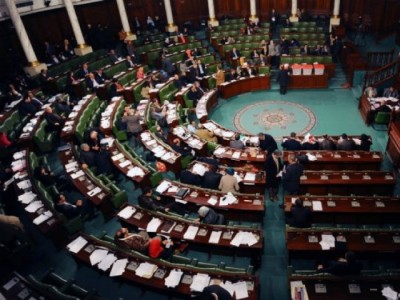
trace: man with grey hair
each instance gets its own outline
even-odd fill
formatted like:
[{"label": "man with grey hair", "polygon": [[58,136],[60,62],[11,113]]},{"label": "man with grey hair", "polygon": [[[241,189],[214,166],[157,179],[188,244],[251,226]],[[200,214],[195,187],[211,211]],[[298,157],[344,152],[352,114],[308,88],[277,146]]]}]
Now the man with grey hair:
[{"label": "man with grey hair", "polygon": [[84,143],[80,145],[80,154],[79,161],[83,169],[84,169],[96,166],[95,165],[95,153],[91,151],[90,152],[90,147],[88,144]]}]

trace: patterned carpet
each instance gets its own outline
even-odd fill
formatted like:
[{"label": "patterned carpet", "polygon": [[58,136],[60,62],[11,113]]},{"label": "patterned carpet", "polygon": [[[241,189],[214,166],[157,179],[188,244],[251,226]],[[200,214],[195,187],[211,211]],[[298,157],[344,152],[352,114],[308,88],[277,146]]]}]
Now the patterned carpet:
[{"label": "patterned carpet", "polygon": [[260,132],[270,133],[274,138],[279,140],[285,135],[293,131],[300,135],[305,134],[312,130],[316,123],[316,118],[313,112],[305,106],[296,103],[285,101],[272,101],[268,100],[258,102],[245,106],[236,113],[234,117],[234,125],[238,131],[249,134],[256,134]]}]

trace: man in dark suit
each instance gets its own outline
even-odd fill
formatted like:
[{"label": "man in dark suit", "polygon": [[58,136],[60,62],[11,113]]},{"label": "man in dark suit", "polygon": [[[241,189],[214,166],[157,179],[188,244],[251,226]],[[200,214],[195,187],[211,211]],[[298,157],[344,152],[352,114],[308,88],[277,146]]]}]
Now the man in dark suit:
[{"label": "man in dark suit", "polygon": [[88,65],[89,64],[85,63],[81,66],[83,67],[78,71],[78,78],[86,78],[89,74],[90,73],[88,69]]},{"label": "man in dark suit", "polygon": [[284,141],[283,142],[281,145],[284,149],[284,150],[291,151],[296,151],[301,150],[301,145],[300,141],[296,138],[296,134],[295,132],[291,132],[290,137]]},{"label": "man in dark suit", "polygon": [[189,68],[188,67],[188,72],[187,79],[189,83],[194,83],[196,81],[197,77],[197,65],[196,63],[194,64]]},{"label": "man in dark suit", "polygon": [[109,55],[109,56],[111,63],[115,64],[116,63],[121,59],[117,56],[117,55],[114,49],[111,49]]},{"label": "man in dark suit", "polygon": [[288,85],[290,80],[289,74],[288,65],[284,64],[286,65],[281,66],[279,71],[278,73],[277,82],[279,83],[280,87],[280,94],[284,95],[285,93],[286,95]]},{"label": "man in dark suit", "polygon": [[210,166],[209,170],[204,173],[203,180],[203,188],[218,190],[219,184],[222,176],[221,174],[216,172],[217,168],[215,165],[210,165]]},{"label": "man in dark suit", "polygon": [[151,188],[148,187],[144,187],[142,195],[139,196],[138,201],[139,206],[140,206],[145,209],[152,210],[169,212],[169,209],[163,206],[160,202],[162,197],[158,196],[153,196],[153,192]]},{"label": "man in dark suit", "polygon": [[277,144],[275,140],[271,135],[262,133],[260,133],[258,134],[259,140],[259,146],[261,150],[266,151],[267,151],[269,155],[279,148],[278,147]]},{"label": "man in dark suit", "polygon": [[336,146],[332,139],[325,134],[324,136],[323,134],[322,140],[318,142],[320,151],[321,150],[326,150],[331,151],[336,149]]},{"label": "man in dark suit", "polygon": [[106,80],[106,78],[102,69],[100,67],[95,73],[94,71],[95,80],[100,84],[104,84]]},{"label": "man in dark suit", "polygon": [[308,207],[304,207],[303,202],[301,199],[296,199],[294,204],[291,209],[290,214],[291,215],[287,218],[287,222],[291,227],[302,228],[307,228],[311,226],[312,213]]},{"label": "man in dark suit", "polygon": [[59,212],[63,214],[67,219],[71,219],[76,217],[80,215],[84,217],[84,216],[88,216],[90,218],[96,217],[95,211],[93,206],[90,201],[84,200],[78,200],[73,204],[69,203],[66,198],[63,194],[58,194],[60,195],[57,195],[54,202],[55,202],[55,209]]},{"label": "man in dark suit", "polygon": [[180,172],[180,181],[183,183],[192,185],[201,186],[202,181],[202,177],[200,175],[196,174],[193,173],[186,169]]},{"label": "man in dark suit", "polygon": [[93,167],[96,165],[95,156],[95,152],[94,154],[91,150],[90,152],[90,147],[88,144],[84,143],[82,145],[81,143],[80,150],[79,161],[84,169],[90,167],[88,168]]},{"label": "man in dark suit", "polygon": [[175,138],[173,141],[172,145],[171,143],[171,148],[176,152],[182,155],[182,157],[185,157],[190,156],[192,151],[190,147],[182,145],[181,141],[179,138]]},{"label": "man in dark suit", "polygon": [[281,156],[281,152],[277,150],[275,150],[275,151],[269,154],[266,163],[265,167],[266,175],[266,186],[268,190],[270,199],[271,201],[275,201],[278,200],[278,194],[280,182],[280,176],[278,176],[283,167],[282,162],[280,158]]},{"label": "man in dark suit", "polygon": [[33,116],[40,108],[37,104],[33,102],[31,97],[30,97],[28,93],[25,97],[24,95],[24,100],[20,102],[19,107],[19,111],[22,115]]},{"label": "man in dark suit", "polygon": [[188,99],[193,101],[193,107],[196,107],[197,105],[198,100],[200,100],[201,96],[199,94],[198,90],[195,83],[194,83],[188,92],[187,97],[188,95]]},{"label": "man in dark suit", "polygon": [[231,50],[230,54],[230,58],[233,60],[235,60],[240,59],[241,55],[240,51],[238,51],[235,47]]},{"label": "man in dark suit", "polygon": [[52,108],[50,107],[46,107],[45,110],[44,117],[46,120],[48,124],[46,129],[49,131],[53,131],[60,132],[62,129],[64,125],[65,121],[61,116],[53,112]]},{"label": "man in dark suit", "polygon": [[346,253],[344,258],[340,258],[337,260],[330,261],[325,264],[319,264],[317,268],[318,272],[329,273],[338,276],[357,275],[361,272],[362,264],[356,261],[356,258],[354,253],[350,251]]},{"label": "man in dark suit", "polygon": [[206,157],[198,157],[197,160],[201,162],[208,163],[206,164],[212,165],[217,169],[220,163],[219,164],[219,160],[214,157],[212,153],[210,156]]},{"label": "man in dark suit", "polygon": [[356,146],[356,145],[353,139],[348,138],[347,134],[342,134],[341,138],[338,142],[337,146],[337,150],[350,151],[355,150]]},{"label": "man in dark suit", "polygon": [[303,173],[304,168],[303,167],[298,161],[298,160],[293,154],[289,154],[288,157],[288,165],[285,166],[282,173],[283,189],[290,195],[298,195],[300,191],[300,179]]},{"label": "man in dark suit", "polygon": [[119,173],[117,171],[112,162],[111,158],[111,154],[108,148],[108,144],[101,144],[100,151],[95,155],[95,159],[96,167],[97,174],[114,174],[117,179]]},{"label": "man in dark suit", "polygon": [[235,69],[232,68],[228,74],[226,76],[226,81],[228,82],[233,80],[237,80],[239,76],[238,75]]},{"label": "man in dark suit", "polygon": [[166,72],[169,76],[172,76],[174,73],[176,69],[172,62],[170,58],[168,58],[164,53],[162,56],[162,70]]},{"label": "man in dark suit", "polygon": [[197,75],[198,77],[202,77],[206,76],[206,67],[204,63],[202,63],[200,59],[198,60],[197,61]]}]

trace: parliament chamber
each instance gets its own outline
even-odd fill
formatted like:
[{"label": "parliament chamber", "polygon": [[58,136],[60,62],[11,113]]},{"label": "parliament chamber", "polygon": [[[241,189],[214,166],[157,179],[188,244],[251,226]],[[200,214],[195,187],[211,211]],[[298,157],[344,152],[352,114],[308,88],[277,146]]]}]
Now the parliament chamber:
[{"label": "parliament chamber", "polygon": [[157,1],[135,0],[67,0],[25,1],[0,0],[0,254],[0,299],[145,299],[290,299],[294,300],[335,299],[397,299],[400,295],[400,205],[398,171],[400,160],[400,121],[398,117],[400,80],[399,1],[393,0],[163,0]]}]

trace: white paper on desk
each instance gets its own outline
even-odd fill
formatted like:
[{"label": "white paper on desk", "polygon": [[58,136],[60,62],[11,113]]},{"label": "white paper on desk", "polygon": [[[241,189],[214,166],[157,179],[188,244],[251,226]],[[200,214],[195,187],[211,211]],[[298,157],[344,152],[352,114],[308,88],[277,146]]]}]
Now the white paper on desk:
[{"label": "white paper on desk", "polygon": [[108,250],[102,249],[96,249],[91,253],[89,259],[90,257],[90,262],[92,266],[96,265],[97,264],[103,260],[108,254]]},{"label": "white paper on desk", "polygon": [[125,208],[121,210],[118,214],[118,216],[124,219],[128,219],[136,212],[136,208],[132,206],[126,206]]},{"label": "white paper on desk", "polygon": [[226,281],[220,285],[223,288],[227,291],[228,291],[231,296],[233,297],[235,290],[235,289],[231,281]]},{"label": "white paper on desk", "polygon": [[385,299],[392,300],[397,300],[398,298],[398,293],[391,288],[392,287],[387,286],[385,287],[384,287],[382,291],[381,290],[383,296],[387,298]]},{"label": "white paper on desk", "polygon": [[316,156],[309,153],[306,153],[306,155],[309,161],[316,161],[317,159],[317,157]]},{"label": "white paper on desk", "polygon": [[71,178],[74,179],[78,178],[85,175],[86,174],[82,171],[84,170],[79,170],[78,172],[71,174]]},{"label": "white paper on desk", "polygon": [[99,269],[104,271],[108,270],[111,266],[117,259],[117,258],[114,254],[110,253],[105,257],[104,257],[98,265],[98,267]]},{"label": "white paper on desk", "polygon": [[69,243],[66,247],[70,252],[74,253],[78,253],[88,242],[87,240],[80,236],[79,235],[76,239]]},{"label": "white paper on desk", "polygon": [[234,176],[237,180],[238,184],[239,183],[243,181],[241,177],[239,176],[237,172],[236,173],[235,171]]},{"label": "white paper on desk", "polygon": [[233,159],[240,159],[241,153],[240,151],[237,151],[233,153],[232,158]]},{"label": "white paper on desk", "polygon": [[78,162],[77,161],[73,161],[73,162],[66,164],[65,167],[67,170],[72,169],[73,169],[78,166]]},{"label": "white paper on desk", "polygon": [[32,202],[27,206],[25,208],[26,211],[32,213],[36,212],[39,208],[43,207],[45,205],[40,201],[34,201]]},{"label": "white paper on desk", "polygon": [[39,225],[41,224],[53,216],[52,212],[50,211],[46,211],[40,215],[33,220],[33,222],[34,224]]},{"label": "white paper on desk", "polygon": [[165,286],[171,288],[172,288],[176,287],[179,283],[183,274],[184,273],[180,270],[173,269],[165,279]]},{"label": "white paper on desk", "polygon": [[130,160],[126,160],[121,163],[118,165],[122,168],[124,168],[132,164]]},{"label": "white paper on desk", "polygon": [[226,152],[224,151],[226,151],[224,147],[220,147],[218,148],[214,151],[214,155],[218,155],[217,156],[222,154]]},{"label": "white paper on desk", "polygon": [[146,278],[148,279],[152,277],[154,273],[157,269],[157,267],[156,265],[145,262],[146,263],[141,263],[137,269],[135,270],[135,274],[140,277]]},{"label": "white paper on desk", "polygon": [[110,147],[112,146],[114,142],[114,138],[110,138],[112,137],[108,138],[105,138],[101,139],[100,144],[108,144],[109,148]]},{"label": "white paper on desk", "polygon": [[26,151],[24,150],[22,151],[20,151],[13,154],[13,158],[14,160],[18,160],[22,158],[26,155]]},{"label": "white paper on desk", "polygon": [[22,190],[25,189],[29,188],[31,187],[31,183],[30,180],[26,180],[22,181],[17,184],[18,188]]},{"label": "white paper on desk", "polygon": [[193,166],[193,173],[196,174],[201,175],[199,176],[204,176],[204,174],[207,170],[207,169],[203,164],[197,163]]},{"label": "white paper on desk", "polygon": [[208,130],[210,131],[214,131],[217,127],[216,125],[210,122],[205,122],[207,123],[203,123],[203,127],[204,127]]},{"label": "white paper on desk", "polygon": [[252,136],[251,138],[250,136],[249,142],[252,144],[257,145],[259,144],[259,140],[258,136]]},{"label": "white paper on desk", "polygon": [[220,206],[224,206],[232,204],[236,202],[237,200],[237,199],[233,194],[229,192],[225,196],[220,198]]},{"label": "white paper on desk", "polygon": [[164,181],[160,183],[156,189],[156,192],[160,194],[162,194],[168,189],[171,184],[169,182],[165,181]]},{"label": "white paper on desk", "polygon": [[244,181],[255,181],[256,177],[256,174],[252,172],[247,172],[244,178]]},{"label": "white paper on desk", "polygon": [[124,154],[123,153],[119,153],[116,155],[112,156],[112,160],[115,161],[117,161],[123,158],[124,158]]},{"label": "white paper on desk", "polygon": [[127,174],[128,177],[143,177],[145,175],[144,171],[140,168],[139,167],[135,167],[131,169],[130,169]]},{"label": "white paper on desk", "polygon": [[155,156],[159,158],[161,158],[167,151],[162,147],[158,147],[152,150]]},{"label": "white paper on desk", "polygon": [[321,201],[312,201],[312,205],[313,211],[321,211],[323,210],[322,203]]},{"label": "white paper on desk", "polygon": [[321,245],[321,249],[324,250],[328,250],[335,247],[335,239],[333,235],[325,234],[324,233],[321,237],[321,240],[319,244]]},{"label": "white paper on desk", "polygon": [[151,137],[150,133],[149,132],[145,132],[141,134],[141,139],[144,141],[146,141],[150,139]]},{"label": "white paper on desk", "polygon": [[167,161],[175,156],[174,155],[174,154],[170,152],[167,152],[163,155],[162,155],[161,159],[165,161]]},{"label": "white paper on desk", "polygon": [[190,286],[190,290],[193,291],[198,292],[202,292],[204,288],[208,286],[211,279],[209,275],[207,274],[200,274],[200,273],[193,276],[192,284]]},{"label": "white paper on desk", "polygon": [[25,168],[26,166],[26,161],[24,159],[21,159],[19,160],[14,161],[11,163],[11,167],[14,172],[16,172]]},{"label": "white paper on desk", "polygon": [[254,233],[249,232],[239,231],[231,241],[230,244],[234,246],[238,247],[242,244],[246,245],[251,246],[257,243],[257,240],[253,234]]},{"label": "white paper on desk", "polygon": [[99,187],[95,187],[95,188],[87,193],[90,197],[92,197],[96,195],[101,192],[101,188]]},{"label": "white paper on desk", "polygon": [[218,244],[220,240],[222,233],[221,231],[212,231],[211,235],[210,236],[209,243]]},{"label": "white paper on desk", "polygon": [[212,196],[208,199],[207,203],[208,203],[214,206],[215,205],[218,203],[218,198],[216,196]]},{"label": "white paper on desk", "polygon": [[146,231],[149,232],[157,232],[158,227],[161,225],[162,221],[160,219],[156,218],[153,217],[152,219],[147,225]]},{"label": "white paper on desk", "polygon": [[172,185],[168,188],[168,193],[176,193],[178,190],[179,189],[178,186]]},{"label": "white paper on desk", "polygon": [[237,282],[233,284],[234,292],[235,290],[235,295],[237,300],[244,299],[249,297],[246,282],[244,281],[240,281],[242,282]]},{"label": "white paper on desk", "polygon": [[183,239],[188,240],[194,240],[197,233],[199,229],[199,227],[197,226],[190,225],[187,229],[184,235]]},{"label": "white paper on desk", "polygon": [[28,204],[32,202],[37,196],[36,194],[30,191],[28,192],[27,192],[19,196],[18,197],[18,201],[19,201],[24,204]]}]

